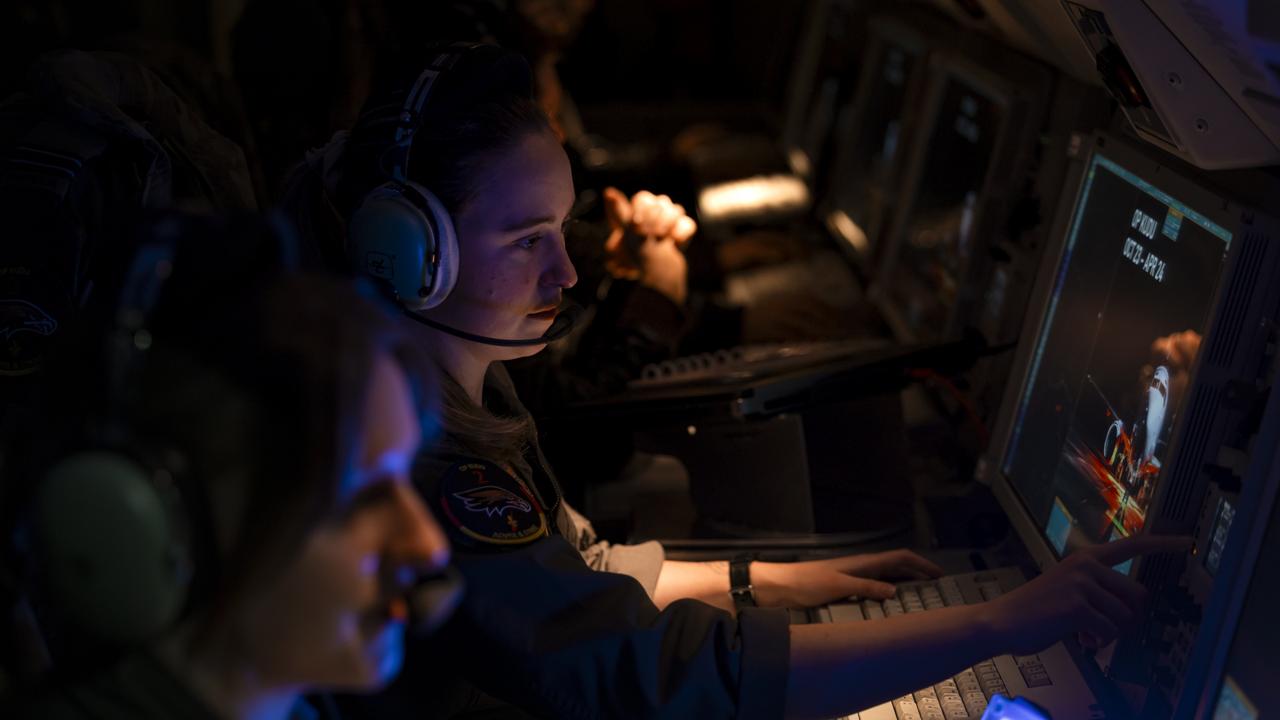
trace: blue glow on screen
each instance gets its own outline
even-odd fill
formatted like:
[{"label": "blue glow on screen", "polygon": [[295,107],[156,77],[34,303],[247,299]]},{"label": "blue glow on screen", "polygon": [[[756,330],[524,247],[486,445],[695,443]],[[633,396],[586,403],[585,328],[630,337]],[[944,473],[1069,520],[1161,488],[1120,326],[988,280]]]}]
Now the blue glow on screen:
[{"label": "blue glow on screen", "polygon": [[1056,498],[1054,502],[1045,532],[1047,537],[1059,556],[1063,555],[1069,537],[1072,524],[1071,517],[1060,500]]},{"label": "blue glow on screen", "polygon": [[1255,707],[1244,695],[1232,678],[1228,676],[1222,686],[1213,716],[1213,720],[1257,720],[1259,716]]}]

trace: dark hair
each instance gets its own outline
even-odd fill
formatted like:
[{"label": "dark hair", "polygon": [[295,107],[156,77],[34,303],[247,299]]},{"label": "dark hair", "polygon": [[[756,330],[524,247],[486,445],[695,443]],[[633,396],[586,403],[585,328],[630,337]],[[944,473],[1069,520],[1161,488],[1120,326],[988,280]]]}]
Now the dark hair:
[{"label": "dark hair", "polygon": [[[412,61],[399,60],[365,105],[356,126],[352,130],[343,162],[343,176],[338,185],[337,207],[348,214],[370,190],[388,180],[392,158],[398,151],[396,133],[405,129],[413,133],[407,164],[407,179],[429,188],[455,217],[475,194],[477,177],[488,163],[532,132],[551,132],[549,121],[533,99],[530,67],[519,54],[489,45],[482,45],[463,50],[438,46],[426,49],[424,56]],[[405,120],[404,111],[405,98],[418,87],[420,76],[443,53],[458,53],[458,59],[434,78],[419,116]]]}]

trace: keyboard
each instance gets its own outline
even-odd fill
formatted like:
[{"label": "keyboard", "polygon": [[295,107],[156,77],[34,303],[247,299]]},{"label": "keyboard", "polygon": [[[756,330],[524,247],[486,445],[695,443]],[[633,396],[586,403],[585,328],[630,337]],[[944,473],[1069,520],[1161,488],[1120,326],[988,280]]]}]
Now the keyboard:
[{"label": "keyboard", "polygon": [[739,382],[769,375],[803,369],[828,362],[845,359],[885,347],[885,343],[879,340],[861,338],[850,340],[801,342],[779,344],[763,344],[739,346],[731,349],[682,357],[645,366],[640,377],[629,384],[634,389],[668,387],[701,382],[728,383]]},{"label": "keyboard", "polygon": [[[951,720],[981,717],[994,693],[1010,696],[1008,675],[1017,672],[1015,689],[1053,684],[1039,656],[1014,657],[1006,655],[984,661],[934,685],[837,720]],[[993,599],[1021,584],[1025,580],[1016,568],[1002,568],[992,571],[946,576],[936,580],[900,583],[895,597],[882,601],[866,600],[835,603],[809,611],[806,619],[792,618],[803,622],[854,622],[875,620],[894,615],[917,613],[943,607],[977,603]]]}]

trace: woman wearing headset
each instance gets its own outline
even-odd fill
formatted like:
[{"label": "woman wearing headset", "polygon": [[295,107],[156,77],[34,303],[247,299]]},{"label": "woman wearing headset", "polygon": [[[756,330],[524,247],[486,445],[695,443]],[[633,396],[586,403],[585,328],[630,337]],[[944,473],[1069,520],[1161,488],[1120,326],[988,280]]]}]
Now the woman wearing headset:
[{"label": "woman wearing headset", "polygon": [[[120,660],[75,680],[65,677],[26,705],[23,716],[47,718],[285,718],[295,711],[303,692],[377,689],[398,673],[411,606],[422,626],[438,623],[456,605],[457,581],[420,579],[444,572],[450,556],[447,539],[409,484],[409,468],[422,436],[437,424],[428,414],[422,362],[382,311],[344,280],[299,276],[261,282],[244,279],[260,272],[264,254],[246,246],[256,226],[239,223],[211,233],[201,222],[169,219],[161,226],[182,235],[176,259],[139,262],[138,266],[165,278],[144,330],[152,341],[128,362],[126,408],[120,418],[129,452],[115,459],[166,458],[150,471],[170,473],[183,493],[172,522],[189,529],[160,550],[191,559],[191,581],[181,583],[178,617],[152,617],[126,598],[116,614],[104,618],[102,608],[114,602],[94,592],[113,583],[83,570],[74,578],[52,575],[50,605],[70,635],[96,638],[127,649]],[[83,556],[75,527],[100,523],[101,506],[86,516],[75,500],[104,473],[101,456],[81,453],[57,463],[37,497],[36,524],[43,568],[59,567],[67,556]],[[120,569],[141,559],[114,556],[136,522],[126,517],[126,527],[98,541],[109,547],[98,568]]]},{"label": "woman wearing headset", "polygon": [[[785,612],[747,608],[734,617],[710,606],[732,607],[725,564],[665,562],[658,545],[612,546],[596,541],[588,523],[564,503],[553,474],[541,454],[532,421],[515,396],[500,362],[538,352],[564,328],[556,323],[562,292],[577,280],[562,241],[574,195],[568,160],[530,94],[527,66],[497,48],[448,49],[393,80],[371,99],[351,136],[312,159],[346,235],[313,213],[311,227],[330,227],[328,254],[386,282],[444,377],[444,434],[419,461],[414,482],[436,508],[453,538],[470,593],[449,633],[448,660],[472,683],[538,714],[559,717],[822,717],[841,715],[911,691],[995,654],[1043,647],[1076,630],[1106,638],[1137,611],[1141,589],[1105,568],[1114,559],[1080,556],[999,601],[869,624],[789,627]],[[852,595],[886,597],[894,590],[881,576],[921,577],[939,574],[937,567],[912,552],[896,552],[790,564],[753,563],[749,571],[756,604],[780,608],[813,605]],[[634,257],[642,268],[647,257],[677,251],[669,235],[681,213],[659,206],[626,219],[639,241]],[[1113,545],[1104,552],[1119,555],[1151,549],[1140,542]],[[408,683],[400,689],[411,696],[421,689]]]}]

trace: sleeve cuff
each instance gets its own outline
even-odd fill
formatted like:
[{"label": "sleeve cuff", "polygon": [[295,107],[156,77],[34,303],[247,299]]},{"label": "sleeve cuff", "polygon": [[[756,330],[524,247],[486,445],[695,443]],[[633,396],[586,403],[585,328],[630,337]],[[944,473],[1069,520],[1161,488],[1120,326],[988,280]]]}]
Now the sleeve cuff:
[{"label": "sleeve cuff", "polygon": [[628,575],[640,582],[649,597],[653,597],[665,557],[664,549],[658,541],[649,541],[635,545],[615,545],[611,546],[606,564],[604,569],[608,571]]},{"label": "sleeve cuff", "polygon": [[786,610],[750,608],[738,612],[739,631],[742,646],[737,719],[742,720],[784,717],[790,658],[790,645],[789,616]]}]

